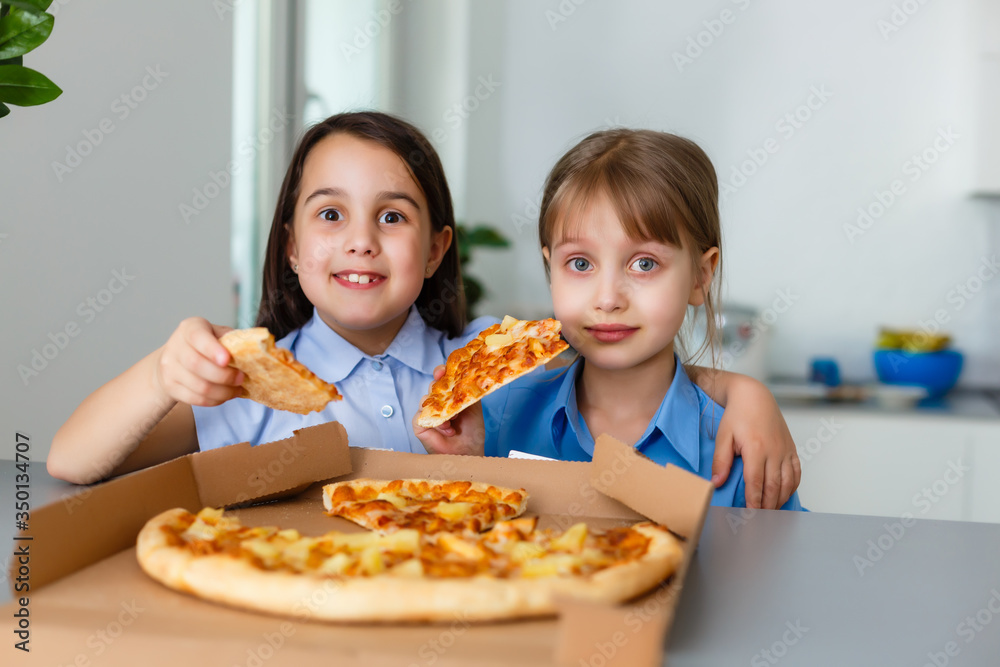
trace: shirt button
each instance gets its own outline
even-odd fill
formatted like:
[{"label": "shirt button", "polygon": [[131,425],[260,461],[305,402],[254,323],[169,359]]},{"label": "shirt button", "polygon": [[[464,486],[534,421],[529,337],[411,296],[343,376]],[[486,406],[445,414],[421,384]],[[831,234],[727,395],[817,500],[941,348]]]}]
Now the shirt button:
[{"label": "shirt button", "polygon": [[386,418],[390,418],[394,411],[392,406],[388,405],[384,405],[381,409],[381,415]]},{"label": "shirt button", "polygon": [[377,360],[373,360],[372,363],[372,367],[377,371],[381,370],[383,366],[382,362]]}]

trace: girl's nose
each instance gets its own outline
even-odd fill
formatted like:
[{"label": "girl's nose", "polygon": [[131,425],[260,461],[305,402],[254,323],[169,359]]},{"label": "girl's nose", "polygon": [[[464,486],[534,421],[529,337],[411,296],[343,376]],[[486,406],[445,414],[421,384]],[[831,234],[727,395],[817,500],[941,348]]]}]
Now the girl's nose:
[{"label": "girl's nose", "polygon": [[347,254],[376,256],[379,252],[379,247],[376,230],[372,224],[363,222],[351,226],[347,240],[345,244],[345,250]]},{"label": "girl's nose", "polygon": [[609,273],[600,277],[595,302],[595,307],[599,310],[605,312],[613,312],[623,308],[626,300],[626,291],[627,287],[624,280],[616,274]]}]

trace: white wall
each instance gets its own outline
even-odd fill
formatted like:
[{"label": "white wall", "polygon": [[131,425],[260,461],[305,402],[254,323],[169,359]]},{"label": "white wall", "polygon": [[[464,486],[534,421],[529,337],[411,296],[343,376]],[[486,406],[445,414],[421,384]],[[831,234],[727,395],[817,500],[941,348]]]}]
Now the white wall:
[{"label": "white wall", "polygon": [[[791,0],[691,3],[519,0],[508,3],[472,3],[469,81],[491,73],[501,84],[494,97],[468,118],[469,151],[465,208],[470,219],[492,220],[516,240],[513,254],[479,253],[472,269],[490,279],[492,295],[481,311],[543,314],[549,306],[533,217],[546,174],[558,156],[590,131],[612,124],[668,130],[697,140],[711,156],[723,183],[730,180],[734,168],[772,137],[778,150],[723,203],[725,288],[730,300],[766,309],[783,290],[791,290],[794,304],[772,324],[772,366],[775,374],[804,376],[812,355],[837,356],[846,378],[873,378],[870,354],[879,325],[914,327],[943,310],[957,347],[968,355],[963,383],[996,386],[1000,371],[1000,279],[989,280],[960,310],[948,292],[973,277],[983,259],[999,251],[1000,203],[969,198],[977,179],[977,82],[973,33],[979,22],[969,0],[923,4],[898,30],[883,37],[878,22],[891,20],[894,0],[805,3]],[[844,229],[897,178],[907,189],[879,220],[851,243]],[[940,129],[950,127],[960,136],[916,182],[902,168],[912,155],[932,146]],[[775,123],[807,101],[814,86],[833,93],[792,136]],[[703,33],[703,53],[680,70],[672,58],[725,10],[730,24],[712,24],[719,36]]]},{"label": "white wall", "polygon": [[[56,1],[50,11],[56,13],[55,28],[46,43],[25,57],[25,65],[45,73],[65,91],[55,102],[39,107],[15,107],[0,123],[0,235],[0,280],[5,287],[0,296],[2,367],[0,421],[4,430],[0,457],[12,458],[15,429],[31,436],[33,460],[45,459],[54,432],[90,392],[163,343],[182,318],[198,314],[220,323],[232,323],[234,314],[230,268],[230,200],[225,188],[186,224],[178,206],[192,203],[194,188],[205,189],[212,172],[224,171],[230,158],[232,102],[232,12],[219,16],[210,2],[135,3],[122,0]],[[51,163],[66,161],[67,147],[88,142],[88,133],[97,144],[71,172],[57,176]],[[34,352],[54,356],[36,376],[23,381],[17,367],[31,367]],[[135,95],[145,98],[131,109],[116,100],[144,83],[150,88]],[[127,284],[113,283],[118,293],[107,291],[116,271],[125,271]],[[105,300],[100,313],[85,304],[88,298]],[[147,75],[147,67],[162,73],[159,82]],[[58,350],[50,340],[51,334],[66,344]],[[75,336],[58,335],[69,325]]]}]

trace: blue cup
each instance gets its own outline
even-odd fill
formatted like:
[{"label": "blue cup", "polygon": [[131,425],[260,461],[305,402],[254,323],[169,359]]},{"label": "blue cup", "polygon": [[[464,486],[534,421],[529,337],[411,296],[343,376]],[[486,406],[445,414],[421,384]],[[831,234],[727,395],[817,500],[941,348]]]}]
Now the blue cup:
[{"label": "blue cup", "polygon": [[823,384],[830,387],[840,386],[841,382],[839,367],[835,359],[829,358],[814,358],[811,362],[811,368],[810,381]]}]

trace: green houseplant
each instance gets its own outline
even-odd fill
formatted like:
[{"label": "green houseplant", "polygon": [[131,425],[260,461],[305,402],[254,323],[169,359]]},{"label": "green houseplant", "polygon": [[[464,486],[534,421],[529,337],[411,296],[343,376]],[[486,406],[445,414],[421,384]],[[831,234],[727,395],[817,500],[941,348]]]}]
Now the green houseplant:
[{"label": "green houseplant", "polygon": [[493,227],[480,223],[470,227],[463,223],[457,223],[456,228],[456,236],[466,301],[466,308],[467,316],[470,321],[475,318],[475,305],[481,300],[485,293],[485,289],[479,281],[470,275],[467,270],[467,265],[471,258],[473,248],[477,246],[484,247],[501,248],[510,247],[510,241]]},{"label": "green houseplant", "polygon": [[40,105],[52,101],[60,95],[62,90],[44,75],[22,65],[23,55],[40,46],[50,35],[54,22],[54,16],[46,12],[52,0],[11,0],[0,4],[0,119],[11,112],[7,105],[26,106]]}]

